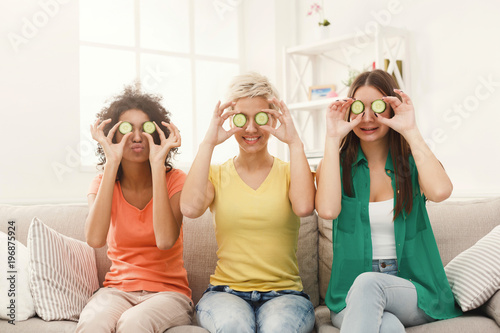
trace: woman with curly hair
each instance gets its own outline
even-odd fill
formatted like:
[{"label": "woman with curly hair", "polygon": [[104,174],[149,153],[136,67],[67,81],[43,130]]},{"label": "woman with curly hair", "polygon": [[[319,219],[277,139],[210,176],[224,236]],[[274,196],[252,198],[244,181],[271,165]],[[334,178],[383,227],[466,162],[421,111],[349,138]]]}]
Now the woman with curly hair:
[{"label": "woman with curly hair", "polygon": [[139,89],[128,87],[97,115],[97,120],[90,128],[92,136],[98,143],[98,153],[103,172],[92,181],[88,195],[89,212],[85,225],[86,242],[96,249],[108,244],[107,252],[112,264],[101,289],[94,294],[81,314],[76,332],[161,332],[173,326],[190,324],[193,311],[191,296],[183,261],[182,226],[182,216],[179,206],[180,195],[186,175],[171,166],[171,158],[181,144],[180,132],[170,121],[169,113],[161,104],[161,97],[143,93]]}]

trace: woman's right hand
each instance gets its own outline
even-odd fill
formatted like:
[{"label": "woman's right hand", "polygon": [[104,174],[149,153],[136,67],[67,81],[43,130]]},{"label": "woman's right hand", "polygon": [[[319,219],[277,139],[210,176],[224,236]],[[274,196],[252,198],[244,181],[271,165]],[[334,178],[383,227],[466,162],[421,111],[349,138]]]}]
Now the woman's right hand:
[{"label": "woman's right hand", "polygon": [[219,101],[216,106],[208,129],[204,139],[204,142],[214,147],[224,142],[235,133],[242,129],[234,126],[230,130],[226,131],[223,127],[224,122],[231,116],[237,114],[234,110],[223,113],[225,109],[231,106],[234,106],[235,102],[228,102],[221,105],[221,102]]},{"label": "woman's right hand", "polygon": [[125,143],[130,135],[132,135],[132,132],[125,134],[120,142],[121,143],[113,143],[113,138],[118,128],[121,123],[121,121],[114,125],[110,130],[107,136],[104,134],[103,130],[106,125],[111,122],[111,119],[104,120],[105,121],[100,122],[99,118],[90,128],[92,138],[100,144],[104,151],[106,159],[106,163],[110,162],[113,163],[120,163],[122,158]]},{"label": "woman's right hand", "polygon": [[326,116],[326,133],[327,137],[336,139],[341,140],[352,130],[361,122],[362,117],[364,114],[358,116],[351,120],[350,122],[346,120],[346,113],[350,113],[350,106],[355,100],[351,98],[344,100],[339,100],[335,101],[329,105]]}]

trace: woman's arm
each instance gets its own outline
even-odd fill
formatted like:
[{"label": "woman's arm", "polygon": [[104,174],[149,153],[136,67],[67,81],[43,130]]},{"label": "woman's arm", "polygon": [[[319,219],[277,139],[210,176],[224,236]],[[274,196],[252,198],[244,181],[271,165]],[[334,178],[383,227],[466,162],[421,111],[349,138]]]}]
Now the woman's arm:
[{"label": "woman's arm", "polygon": [[394,90],[402,97],[402,101],[395,97],[384,97],[383,99],[390,104],[394,111],[394,117],[389,119],[378,117],[380,122],[392,128],[398,132],[405,138],[409,145],[418,170],[420,188],[428,199],[435,202],[439,202],[445,200],[451,195],[453,188],[451,181],[442,166],[425,142],[416,124],[413,103],[407,94],[400,90],[396,89]]},{"label": "woman's arm", "polygon": [[151,135],[147,133],[143,133],[147,138],[149,143],[153,190],[153,225],[156,243],[157,247],[162,250],[168,250],[174,245],[179,236],[182,223],[182,215],[180,211],[179,199],[180,193],[175,194],[169,199],[165,175],[166,175],[165,159],[171,149],[181,146],[181,138],[180,133],[176,126],[172,123],[161,122],[168,128],[170,133],[167,139],[159,126],[155,123],[160,139],[160,144],[156,145]]},{"label": "woman's arm", "polygon": [[318,166],[316,173],[316,177],[317,191],[315,200],[316,210],[319,216],[324,219],[331,220],[336,219],[341,210],[341,187],[340,168],[339,153],[340,141],[327,137],[325,144],[324,156]]},{"label": "woman's arm", "polygon": [[314,205],[315,189],[313,177],[304,150],[304,146],[299,136],[295,127],[289,110],[284,102],[274,98],[268,101],[279,107],[279,110],[269,109],[263,110],[273,115],[280,122],[280,126],[276,130],[273,126],[265,125],[260,128],[270,133],[289,146],[290,156],[290,177],[289,198],[294,212],[297,216],[302,217],[311,215],[314,210]]},{"label": "woman's arm", "polygon": [[208,179],[209,175],[210,163],[215,146],[223,142],[240,129],[235,127],[226,132],[222,126],[226,119],[235,113],[234,111],[224,112],[225,109],[234,104],[233,102],[229,102],[222,105],[219,101],[214,111],[212,119],[205,137],[199,147],[199,149],[190,169],[184,185],[180,201],[181,210],[184,215],[190,218],[197,218],[203,214],[214,199],[214,188],[212,184]]},{"label": "woman's arm", "polygon": [[123,137],[121,142],[117,144],[112,143],[112,139],[120,123],[119,121],[109,132],[107,136],[104,135],[103,130],[104,126],[112,120],[108,119],[99,124],[99,119],[95,124],[91,126],[91,132],[92,136],[101,146],[105,152],[106,162],[101,183],[99,188],[97,194],[88,194],[89,213],[85,223],[85,234],[87,243],[94,248],[99,248],[105,245],[111,218],[111,211],[113,192],[117,173],[123,153],[123,146],[127,139],[132,133],[128,133]]},{"label": "woman's arm", "polygon": [[345,121],[345,117],[354,99],[342,100],[333,102],[329,107],[326,117],[326,126],[327,128],[325,142],[324,157],[318,167],[316,175],[317,190],[315,203],[317,212],[320,217],[326,219],[336,219],[341,210],[341,201],[342,197],[340,167],[340,145],[342,140],[361,120],[362,116],[358,116],[350,122]]}]

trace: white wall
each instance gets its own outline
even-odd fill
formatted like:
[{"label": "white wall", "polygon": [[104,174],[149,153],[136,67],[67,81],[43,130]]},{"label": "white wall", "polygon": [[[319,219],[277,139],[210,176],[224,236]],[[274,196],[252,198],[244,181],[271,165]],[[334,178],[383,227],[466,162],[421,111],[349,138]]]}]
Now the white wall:
[{"label": "white wall", "polygon": [[[76,0],[0,0],[0,65],[1,137],[4,148],[0,164],[0,203],[60,202],[85,201],[85,193],[94,173],[81,171],[76,161],[79,144],[78,4]],[[495,17],[499,10],[493,1],[484,0],[458,6],[451,0],[437,2],[400,0],[401,12],[390,17],[392,25],[408,28],[412,34],[415,54],[412,54],[413,96],[416,105],[423,134],[431,140],[433,131],[442,129],[444,133],[442,140],[434,140],[436,153],[447,169],[455,185],[455,196],[480,196],[500,194],[500,177],[496,176],[496,170],[500,165],[500,141],[496,133],[500,118],[496,102],[500,96],[500,51],[495,34],[500,28],[500,22]],[[304,0],[288,1],[251,0],[242,2],[248,42],[245,46],[245,70],[257,70],[267,75],[281,89],[283,83],[281,75],[281,47],[308,40],[312,22],[306,15],[308,2]],[[388,1],[369,1],[353,0],[348,2],[326,1],[327,16],[333,24],[334,34],[342,35],[364,27],[365,22],[375,19],[371,13],[387,9]],[[491,78],[494,83],[490,95],[481,80]],[[452,113],[455,104],[464,106],[462,114]],[[478,108],[473,108],[474,97],[479,92]],[[13,33],[24,40],[12,44]]]},{"label": "white wall", "polygon": [[[79,99],[78,52],[79,48],[78,1],[45,1],[21,0],[17,1],[1,0],[0,19],[0,90],[2,106],[1,114],[2,126],[1,135],[4,151],[0,165],[0,202],[16,202],[83,201],[92,174],[79,172],[77,160],[79,156],[73,156],[79,145]],[[55,166],[63,167],[66,173],[54,171]]]},{"label": "white wall", "polygon": [[[415,104],[420,130],[437,156],[444,165],[454,184],[453,197],[476,197],[500,195],[500,178],[497,173],[500,166],[500,137],[497,130],[500,120],[500,44],[496,42],[500,24],[497,17],[500,10],[500,3],[492,0],[482,0],[460,3],[450,0],[433,1],[427,0],[414,1],[402,0],[368,1],[364,0],[328,1],[324,2],[327,17],[332,23],[332,37],[355,33],[363,34],[368,24],[391,25],[409,30],[412,44],[410,57],[412,98]],[[310,40],[315,23],[313,18],[306,15],[310,1],[298,0],[298,40],[302,43]]]}]

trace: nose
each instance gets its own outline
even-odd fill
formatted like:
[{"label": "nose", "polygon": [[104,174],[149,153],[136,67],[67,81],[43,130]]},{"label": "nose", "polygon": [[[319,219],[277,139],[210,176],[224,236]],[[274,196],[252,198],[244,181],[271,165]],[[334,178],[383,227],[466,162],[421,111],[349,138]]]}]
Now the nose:
[{"label": "nose", "polygon": [[365,109],[365,114],[363,118],[363,120],[375,120],[376,116],[375,112],[369,107]]},{"label": "nose", "polygon": [[257,131],[257,125],[253,119],[249,119],[246,126],[245,131],[249,133],[252,133]]},{"label": "nose", "polygon": [[139,129],[135,129],[134,131],[133,129],[132,140],[134,142],[142,142],[142,131]]}]

